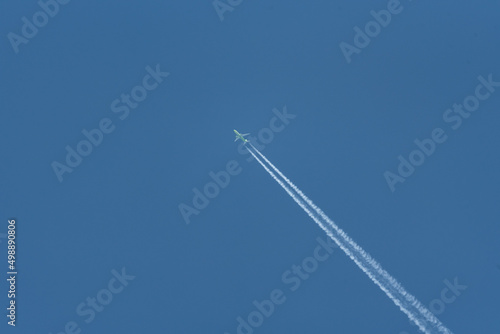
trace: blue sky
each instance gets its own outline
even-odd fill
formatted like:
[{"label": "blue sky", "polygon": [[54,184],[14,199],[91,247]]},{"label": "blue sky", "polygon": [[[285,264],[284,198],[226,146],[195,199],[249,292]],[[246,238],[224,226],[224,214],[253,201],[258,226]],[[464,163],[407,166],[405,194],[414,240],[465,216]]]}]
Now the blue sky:
[{"label": "blue sky", "polygon": [[[418,333],[404,314],[337,248],[304,279],[290,272],[294,265],[303,265],[327,237],[248,154],[233,142],[233,129],[251,133],[256,144],[273,134],[261,151],[426,307],[444,305],[437,317],[455,333],[498,333],[500,266],[499,225],[499,141],[500,79],[497,4],[490,1],[463,2],[389,1],[314,1],[309,3],[284,1],[221,1],[232,8],[219,16],[211,1],[71,1],[67,3],[45,0],[0,3],[1,59],[1,198],[1,305],[7,305],[6,248],[7,219],[17,219],[17,332],[58,333],[80,330],[84,333],[238,333],[238,318],[247,319],[262,301],[281,291],[281,300],[253,333]],[[384,174],[398,175],[399,156],[408,161],[417,148],[414,140],[427,141],[436,128],[446,137],[404,181],[389,185]],[[386,26],[371,32],[370,42],[348,57],[341,51],[341,42],[356,47],[356,26],[363,31],[376,13],[389,8],[394,12]],[[194,188],[202,191],[213,180],[210,175],[227,169],[228,162],[233,167],[229,182],[202,210],[193,207]],[[465,288],[455,295],[444,292],[453,302],[443,302],[443,290],[456,280]],[[198,212],[183,218],[179,205],[191,206]],[[453,105],[465,103],[474,111],[453,112]],[[83,156],[67,161],[68,148]],[[2,332],[14,331],[3,316]],[[53,16],[39,14],[44,5]],[[40,19],[36,33],[29,26]]]}]

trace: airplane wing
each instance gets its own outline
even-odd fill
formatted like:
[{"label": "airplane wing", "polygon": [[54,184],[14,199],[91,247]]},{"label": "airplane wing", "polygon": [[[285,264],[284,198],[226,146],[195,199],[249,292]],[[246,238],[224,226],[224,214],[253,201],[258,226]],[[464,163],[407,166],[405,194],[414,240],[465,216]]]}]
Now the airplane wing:
[{"label": "airplane wing", "polygon": [[236,137],[234,141],[235,142],[240,138]]},{"label": "airplane wing", "polygon": [[244,136],[242,137],[249,135],[251,133],[247,133],[245,134],[241,134],[241,136]]}]

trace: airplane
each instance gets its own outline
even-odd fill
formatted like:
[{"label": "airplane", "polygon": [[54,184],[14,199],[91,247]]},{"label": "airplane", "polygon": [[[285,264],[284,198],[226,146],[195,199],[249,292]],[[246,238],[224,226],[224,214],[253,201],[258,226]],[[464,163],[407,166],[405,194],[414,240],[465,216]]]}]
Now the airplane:
[{"label": "airplane", "polygon": [[236,135],[235,142],[239,139],[240,139],[244,142],[242,143],[246,143],[249,141],[243,137],[245,137],[245,136],[249,135],[249,133],[245,134],[240,134],[237,130],[233,130]]}]

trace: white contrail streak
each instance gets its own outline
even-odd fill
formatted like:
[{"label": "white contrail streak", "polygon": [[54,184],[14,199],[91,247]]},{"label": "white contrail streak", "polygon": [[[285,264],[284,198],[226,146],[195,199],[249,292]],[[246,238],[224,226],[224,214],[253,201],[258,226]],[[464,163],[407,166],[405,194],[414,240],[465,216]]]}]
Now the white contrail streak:
[{"label": "white contrail streak", "polygon": [[[400,283],[381,267],[380,264],[358,245],[341,229],[295,185],[257,149],[253,145],[248,143],[270,167],[301,197],[299,198],[247,147],[247,149],[252,155],[264,168],[299,205],[358,266],[382,290],[419,328],[423,332],[429,334],[435,333],[452,334],[435,316],[412,295],[405,290]],[[305,202],[310,206],[323,221],[317,218],[315,214],[303,203]]]}]

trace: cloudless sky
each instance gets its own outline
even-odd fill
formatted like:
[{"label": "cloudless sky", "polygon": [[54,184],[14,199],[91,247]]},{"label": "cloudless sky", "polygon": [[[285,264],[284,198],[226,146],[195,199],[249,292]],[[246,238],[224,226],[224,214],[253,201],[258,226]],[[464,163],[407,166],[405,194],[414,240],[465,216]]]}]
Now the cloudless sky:
[{"label": "cloudless sky", "polygon": [[[219,16],[211,1],[73,1],[58,5],[57,13],[14,50],[9,33],[22,37],[22,27],[43,9],[35,0],[1,2],[0,82],[1,178],[0,279],[1,333],[64,333],[66,324],[75,322],[82,333],[237,333],[238,317],[245,319],[257,309],[253,302],[269,299],[273,290],[281,290],[285,298],[253,333],[419,333],[402,312],[338,248],[294,289],[282,276],[311,256],[326,236],[254,160],[250,162],[231,130],[265,136],[277,112],[292,115],[261,151],[334,220],[426,306],[441,299],[448,282],[466,286],[437,316],[454,333],[500,333],[500,292],[499,193],[500,87],[491,87],[492,91],[457,129],[443,119],[445,111],[474,93],[480,76],[500,82],[499,4],[493,1],[401,1],[398,14],[347,61],[339,45],[344,42],[354,46],[355,26],[364,30],[374,11],[387,9],[388,1],[241,1]],[[441,128],[447,138],[405,181],[390,188],[383,173],[398,173],[399,155],[408,160],[417,140],[428,139],[435,128]],[[7,252],[5,235],[10,217],[17,221],[17,328],[7,325]],[[206,207],[184,219],[178,205],[193,206],[194,189],[201,190],[212,180],[210,173],[225,170],[230,161],[237,161],[237,171]],[[58,177],[53,163],[66,165],[67,147],[75,151],[87,132],[103,126],[109,132],[76,167]],[[144,84],[156,86],[132,109],[120,97]],[[90,318],[77,313],[78,306],[94,298],[113,298]],[[131,277],[120,292],[108,294],[110,284],[122,270]],[[164,74],[156,79],[144,77],[156,69]]]}]

